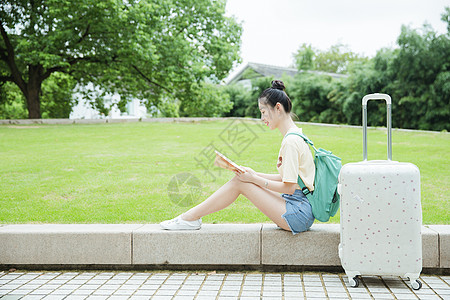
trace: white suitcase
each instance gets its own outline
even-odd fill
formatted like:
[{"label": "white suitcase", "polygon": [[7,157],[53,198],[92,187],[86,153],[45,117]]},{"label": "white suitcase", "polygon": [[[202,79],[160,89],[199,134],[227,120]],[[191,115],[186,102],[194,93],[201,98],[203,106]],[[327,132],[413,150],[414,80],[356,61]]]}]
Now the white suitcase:
[{"label": "white suitcase", "polygon": [[[419,170],[414,164],[392,161],[391,116],[391,97],[384,94],[369,94],[362,99],[363,111],[363,162],[349,163],[342,167],[339,177],[338,191],[340,195],[340,234],[339,256],[351,286],[356,287],[360,283],[357,276],[368,275],[383,275],[408,277],[413,289],[420,289],[422,285],[418,279],[422,268],[422,250],[421,231],[422,217],[420,191],[420,175]],[[387,112],[388,160],[371,161],[367,160],[367,100],[384,99],[387,104]]]}]

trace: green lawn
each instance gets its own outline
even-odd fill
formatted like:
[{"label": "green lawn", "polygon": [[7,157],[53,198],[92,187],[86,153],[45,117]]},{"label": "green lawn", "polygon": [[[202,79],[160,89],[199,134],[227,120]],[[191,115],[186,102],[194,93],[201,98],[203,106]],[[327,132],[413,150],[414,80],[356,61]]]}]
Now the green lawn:
[{"label": "green lawn", "polygon": [[[257,121],[225,120],[194,123],[124,123],[120,124],[0,126],[0,223],[156,223],[175,216],[188,208],[169,199],[168,187],[173,177],[181,173],[189,173],[201,182],[201,189],[195,202],[203,200],[234,175],[230,172],[211,166],[210,154],[213,147],[217,148],[241,165],[249,166],[259,172],[276,173],[276,161],[282,137],[278,130],[270,131]],[[450,134],[442,133],[393,131],[393,160],[415,163],[421,170],[423,219],[425,224],[449,224]],[[307,124],[302,126],[304,131],[318,146],[332,151],[343,159],[343,164],[362,160],[362,131],[357,128],[327,127]],[[227,209],[204,218],[205,223],[219,223],[232,222],[241,223],[268,222],[269,220],[241,195],[237,201]],[[370,129],[369,134],[369,159],[386,159],[386,130]],[[188,189],[185,185],[178,195],[187,195]],[[335,216],[331,222],[339,222],[339,216]]]}]

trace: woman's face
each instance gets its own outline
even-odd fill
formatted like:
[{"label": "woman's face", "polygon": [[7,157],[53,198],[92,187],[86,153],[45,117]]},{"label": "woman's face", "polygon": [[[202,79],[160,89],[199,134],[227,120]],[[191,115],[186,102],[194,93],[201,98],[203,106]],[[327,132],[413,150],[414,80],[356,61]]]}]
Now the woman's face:
[{"label": "woman's face", "polygon": [[[274,108],[273,108],[268,105],[262,104],[261,101],[258,101],[258,105],[261,113],[261,119],[271,130],[277,128],[278,124],[278,120],[277,120]],[[277,105],[279,105],[278,102]]]}]

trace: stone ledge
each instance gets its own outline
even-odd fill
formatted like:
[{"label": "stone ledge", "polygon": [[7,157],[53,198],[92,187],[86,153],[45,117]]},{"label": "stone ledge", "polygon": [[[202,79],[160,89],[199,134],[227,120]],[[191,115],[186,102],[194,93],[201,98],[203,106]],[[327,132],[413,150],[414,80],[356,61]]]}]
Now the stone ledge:
[{"label": "stone ledge", "polygon": [[425,227],[427,227],[431,230],[437,233],[439,239],[438,244],[436,248],[437,255],[439,260],[439,265],[438,263],[439,268],[450,268],[450,225],[429,225]]},{"label": "stone ledge", "polygon": [[436,231],[426,227],[422,225],[422,250],[423,268],[439,268],[439,239],[439,235]]},{"label": "stone ledge", "polygon": [[[340,268],[338,249],[340,234],[339,224],[319,224],[312,225],[311,230],[294,236],[272,224],[204,224],[200,231],[165,231],[160,229],[158,224],[34,224],[0,225],[0,266],[24,265],[29,266],[114,266],[128,268],[150,266],[168,267],[193,266],[247,266],[253,268],[296,268],[307,267],[328,269],[333,268]],[[423,269],[446,270],[450,269],[450,225],[430,225],[422,227]]]},{"label": "stone ledge", "polygon": [[267,265],[292,265],[325,266],[341,266],[338,254],[338,248],[340,237],[340,231],[339,224],[314,224],[309,231],[294,235],[290,232],[283,230],[272,224],[264,224],[262,231],[262,264]]},{"label": "stone ledge", "polygon": [[143,225],[97,224],[40,224],[32,225],[25,224],[21,225],[8,225],[0,227],[0,264],[6,265],[13,264],[25,265],[34,264],[111,264],[128,265],[132,263],[131,258],[132,231],[137,229]]},{"label": "stone ledge", "polygon": [[261,224],[224,224],[218,225],[208,224],[204,224],[201,230],[195,231],[169,231],[161,230],[158,224],[146,225],[135,231],[133,235],[133,264],[163,264],[167,265],[174,264],[188,264],[192,265],[199,264],[209,265],[213,264],[250,265],[258,265],[261,263],[260,256],[260,240]]},{"label": "stone ledge", "polygon": [[157,123],[172,123],[176,122],[185,123],[193,123],[207,121],[230,120],[237,119],[242,120],[259,121],[259,119],[244,118],[236,117],[225,118],[213,117],[192,117],[173,118],[167,117],[169,118],[114,118],[92,119],[0,119],[0,125],[30,125],[37,124],[56,125],[79,124],[95,124],[118,123],[134,123],[138,122]]}]

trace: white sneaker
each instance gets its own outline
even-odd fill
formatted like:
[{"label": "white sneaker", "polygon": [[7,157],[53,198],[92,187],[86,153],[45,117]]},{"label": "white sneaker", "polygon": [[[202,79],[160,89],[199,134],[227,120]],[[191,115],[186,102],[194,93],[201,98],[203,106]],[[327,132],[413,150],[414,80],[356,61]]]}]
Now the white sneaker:
[{"label": "white sneaker", "polygon": [[197,220],[193,221],[186,221],[182,219],[181,215],[171,220],[164,221],[160,223],[161,228],[165,230],[197,230],[201,228],[202,223],[201,218]]}]

